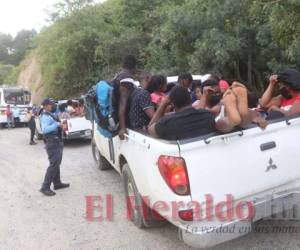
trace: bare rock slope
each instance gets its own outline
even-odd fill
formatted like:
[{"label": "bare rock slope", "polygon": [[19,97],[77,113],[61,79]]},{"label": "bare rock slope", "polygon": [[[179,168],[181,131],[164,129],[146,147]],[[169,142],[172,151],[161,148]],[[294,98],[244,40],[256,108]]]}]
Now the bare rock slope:
[{"label": "bare rock slope", "polygon": [[32,102],[33,104],[37,104],[41,102],[41,101],[44,96],[44,88],[42,78],[42,74],[40,64],[39,64],[37,56],[33,54],[28,57],[22,64],[22,68],[18,77],[17,82],[18,85],[26,88],[30,90],[32,94]]}]

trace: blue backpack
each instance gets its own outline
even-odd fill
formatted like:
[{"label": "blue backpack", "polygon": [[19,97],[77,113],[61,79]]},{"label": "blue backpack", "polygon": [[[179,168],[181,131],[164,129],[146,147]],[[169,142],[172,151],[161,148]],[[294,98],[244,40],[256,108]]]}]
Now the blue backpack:
[{"label": "blue backpack", "polygon": [[117,135],[119,127],[118,121],[117,108],[114,107],[114,87],[107,81],[102,80],[95,85],[87,94],[85,97],[85,105],[86,109],[87,119],[93,122],[95,121],[98,126],[99,131],[104,137],[111,138]]}]

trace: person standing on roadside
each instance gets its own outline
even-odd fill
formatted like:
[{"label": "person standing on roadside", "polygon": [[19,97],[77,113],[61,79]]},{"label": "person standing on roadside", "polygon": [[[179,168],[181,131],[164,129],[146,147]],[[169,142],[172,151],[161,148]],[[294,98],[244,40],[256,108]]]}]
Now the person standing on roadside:
[{"label": "person standing on roadside", "polygon": [[13,126],[13,115],[10,105],[7,105],[7,107],[5,113],[7,117],[7,125],[8,129],[12,128]]},{"label": "person standing on roadside", "polygon": [[35,120],[35,116],[33,112],[32,108],[28,108],[27,112],[27,116],[28,126],[30,130],[30,143],[28,144],[32,145],[36,145],[37,144],[34,140],[35,131],[36,127]]},{"label": "person standing on roadside", "polygon": [[19,106],[18,108],[15,104],[13,108],[12,107],[13,119],[14,127],[16,127],[20,121],[20,111]]},{"label": "person standing on roadside", "polygon": [[62,131],[64,127],[55,113],[57,107],[55,103],[52,99],[46,98],[42,103],[44,110],[41,116],[41,125],[44,137],[45,144],[45,148],[47,152],[49,161],[49,166],[46,173],[42,187],[40,190],[44,195],[49,196],[54,196],[56,193],[51,190],[51,183],[53,183],[55,190],[64,188],[68,188],[71,184],[62,183],[60,176],[60,167],[62,160],[63,152],[63,148]]}]

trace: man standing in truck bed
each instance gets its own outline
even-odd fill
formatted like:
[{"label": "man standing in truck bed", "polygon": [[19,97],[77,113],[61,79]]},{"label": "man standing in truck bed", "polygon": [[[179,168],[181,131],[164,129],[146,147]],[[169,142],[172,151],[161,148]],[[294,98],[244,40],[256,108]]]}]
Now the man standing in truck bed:
[{"label": "man standing in truck bed", "polygon": [[137,67],[136,69],[137,61],[134,55],[128,55],[124,57],[122,64],[122,69],[120,73],[118,73],[112,81],[114,88],[114,103],[118,111],[118,117],[120,126],[119,133],[120,140],[124,140],[124,136],[127,132],[126,127],[129,127],[130,124],[129,119],[129,102],[130,96],[133,91],[134,87],[133,83],[126,81],[121,80],[128,79],[132,79],[137,73]]}]

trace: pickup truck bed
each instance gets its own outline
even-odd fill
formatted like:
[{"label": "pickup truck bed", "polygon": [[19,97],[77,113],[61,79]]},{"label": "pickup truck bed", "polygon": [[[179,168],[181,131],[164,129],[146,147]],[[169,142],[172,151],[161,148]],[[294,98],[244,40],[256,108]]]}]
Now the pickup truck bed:
[{"label": "pickup truck bed", "polygon": [[[92,123],[84,117],[72,117],[70,118],[65,120],[68,128],[66,132],[64,130],[63,139],[69,140],[74,139],[91,139],[92,135]],[[42,131],[39,117],[35,117],[36,129],[36,136],[38,139],[42,139],[43,132]]]},{"label": "pickup truck bed", "polygon": [[[143,134],[130,130],[125,141],[120,141],[118,137],[107,139],[94,128],[93,149],[102,170],[110,165],[124,177],[133,176],[130,178],[124,178],[126,195],[133,193],[135,197],[147,197],[147,205],[180,229],[180,238],[189,245],[195,247],[210,247],[235,238],[250,232],[252,223],[260,219],[285,211],[293,210],[293,213],[288,213],[289,219],[295,219],[299,213],[300,189],[300,180],[298,144],[300,140],[300,118],[296,117],[289,120],[284,119],[272,122],[264,131],[255,126],[246,130],[220,135],[215,134],[183,141],[167,141],[155,139]],[[185,163],[188,192],[185,194],[179,194],[175,192],[167,181],[160,167],[162,160],[169,159]],[[162,201],[170,209],[163,209],[154,205]],[[173,204],[181,204],[174,213]],[[183,177],[174,175],[174,179]],[[227,200],[231,196],[232,204]],[[198,210],[192,205],[198,205]],[[213,202],[206,197],[211,197]],[[200,209],[202,213],[196,213]],[[234,216],[228,216],[232,212]]]}]

